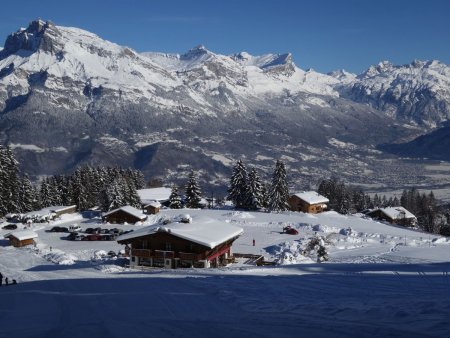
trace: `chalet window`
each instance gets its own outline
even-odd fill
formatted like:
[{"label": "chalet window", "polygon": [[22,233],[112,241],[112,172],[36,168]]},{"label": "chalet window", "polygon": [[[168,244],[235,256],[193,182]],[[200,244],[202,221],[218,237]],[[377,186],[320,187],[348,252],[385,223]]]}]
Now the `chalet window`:
[{"label": "chalet window", "polygon": [[172,246],[170,242],[166,242],[165,245],[165,249],[166,251],[170,251],[172,250]]},{"label": "chalet window", "polygon": [[148,243],[145,239],[143,242],[142,240],[142,249],[148,249]]}]

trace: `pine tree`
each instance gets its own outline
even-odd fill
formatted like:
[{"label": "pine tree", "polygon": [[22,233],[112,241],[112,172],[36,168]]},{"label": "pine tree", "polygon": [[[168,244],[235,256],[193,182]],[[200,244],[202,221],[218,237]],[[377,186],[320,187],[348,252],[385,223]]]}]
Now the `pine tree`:
[{"label": "pine tree", "polygon": [[201,195],[201,191],[196,178],[194,171],[191,171],[186,188],[185,193],[186,197],[186,207],[191,208],[198,208],[200,207]]},{"label": "pine tree", "polygon": [[171,189],[171,194],[169,198],[169,203],[170,203],[169,207],[172,209],[180,209],[182,208],[181,199],[178,193],[178,189],[176,185],[173,185]]},{"label": "pine tree", "polygon": [[31,183],[27,175],[24,175],[21,179],[20,187],[19,190],[20,212],[29,212],[33,210],[34,210],[35,204],[37,197],[34,192],[36,192]]},{"label": "pine tree", "polygon": [[48,207],[52,205],[53,199],[51,195],[51,190],[48,178],[45,178],[41,183],[39,195],[40,195],[41,206],[45,208],[46,207]]},{"label": "pine tree", "polygon": [[20,212],[19,189],[20,191],[20,180],[18,172],[18,163],[9,147],[7,147],[2,149],[2,155],[0,159],[1,163],[2,180],[1,187],[3,191],[1,197],[3,201],[2,206],[6,212]]},{"label": "pine tree", "polygon": [[281,211],[288,210],[289,206],[288,201],[289,195],[286,176],[286,171],[284,163],[278,159],[275,168],[273,175],[272,183],[269,194],[269,209],[272,211]]},{"label": "pine tree", "polygon": [[263,198],[264,200],[263,193],[263,185],[260,180],[259,176],[255,168],[253,168],[248,176],[248,185],[249,201],[249,205],[250,209],[255,210],[259,209],[263,207]]},{"label": "pine tree", "polygon": [[234,165],[232,175],[230,179],[230,187],[229,185],[227,200],[232,201],[236,208],[246,208],[250,206],[250,202],[247,171],[244,164],[243,164],[242,160],[238,160],[236,164]]}]

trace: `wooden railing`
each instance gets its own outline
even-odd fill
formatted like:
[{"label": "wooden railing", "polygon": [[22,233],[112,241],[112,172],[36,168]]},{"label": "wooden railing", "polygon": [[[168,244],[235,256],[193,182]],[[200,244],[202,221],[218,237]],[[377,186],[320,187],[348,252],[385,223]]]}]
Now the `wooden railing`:
[{"label": "wooden railing", "polygon": [[132,256],[143,257],[151,257],[152,255],[152,250],[146,249],[133,249],[131,250],[131,254]]},{"label": "wooden railing", "polygon": [[154,250],[154,257],[157,258],[175,258],[175,252],[173,251],[158,250]]},{"label": "wooden railing", "polygon": [[179,255],[178,255],[181,260],[194,261],[200,260],[199,255],[195,253],[191,253],[179,252]]}]

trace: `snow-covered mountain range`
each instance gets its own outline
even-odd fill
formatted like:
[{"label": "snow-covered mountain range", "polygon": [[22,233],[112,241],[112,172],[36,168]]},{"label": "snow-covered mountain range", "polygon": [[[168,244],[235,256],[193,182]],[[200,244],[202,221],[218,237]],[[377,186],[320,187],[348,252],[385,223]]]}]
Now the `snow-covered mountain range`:
[{"label": "snow-covered mountain range", "polygon": [[[183,54],[140,53],[105,40],[82,29],[57,26],[48,21],[36,20],[27,27],[9,35],[0,54],[0,141],[14,148],[26,171],[36,175],[49,174],[70,170],[78,164],[116,164],[140,168],[149,176],[180,177],[179,173],[186,165],[205,170],[204,180],[212,184],[223,184],[231,162],[240,157],[248,158],[248,162],[264,170],[272,166],[274,158],[282,158],[291,165],[295,179],[324,176],[338,169],[351,176],[356,164],[362,167],[370,165],[367,154],[378,154],[375,148],[378,144],[408,140],[446,121],[450,114],[450,67],[437,61],[415,61],[409,65],[397,66],[384,62],[359,75],[341,71],[325,74],[297,67],[289,53],[254,56],[244,52],[226,56],[213,53],[200,45]],[[347,161],[335,161],[345,157]]]}]

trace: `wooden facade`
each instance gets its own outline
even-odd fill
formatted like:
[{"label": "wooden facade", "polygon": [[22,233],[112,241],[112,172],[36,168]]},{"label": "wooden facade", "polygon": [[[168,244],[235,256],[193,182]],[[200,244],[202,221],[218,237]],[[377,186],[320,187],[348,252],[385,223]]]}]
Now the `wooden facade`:
[{"label": "wooden facade", "polygon": [[306,213],[310,213],[314,214],[323,212],[326,208],[326,204],[322,203],[310,204],[302,199],[295,195],[293,195],[289,197],[288,202],[292,211],[298,211]]},{"label": "wooden facade", "polygon": [[116,210],[116,211],[102,217],[103,222],[108,222],[112,224],[119,224],[128,223],[133,224],[137,222],[142,221],[143,219],[129,213],[128,213],[121,209]]},{"label": "wooden facade", "polygon": [[35,243],[33,238],[25,239],[21,240],[17,238],[12,235],[11,234],[8,238],[11,245],[15,247],[23,247],[28,245],[32,245]]},{"label": "wooden facade", "polygon": [[148,214],[158,214],[160,211],[160,207],[159,207],[149,204],[150,205],[145,205],[143,208],[145,213]]},{"label": "wooden facade", "polygon": [[414,226],[416,222],[416,217],[403,217],[393,218],[388,215],[384,213],[382,209],[377,209],[368,213],[367,215],[374,219],[383,220],[388,222],[392,224],[395,224],[405,226]]},{"label": "wooden facade", "polygon": [[131,247],[130,254],[130,265],[138,266],[139,265],[143,266],[162,267],[166,268],[215,267],[226,265],[231,258],[232,254],[231,248],[234,241],[237,237],[228,240],[212,248],[175,236],[167,232],[158,232],[144,236],[122,240],[118,240],[119,244],[125,244]]}]

